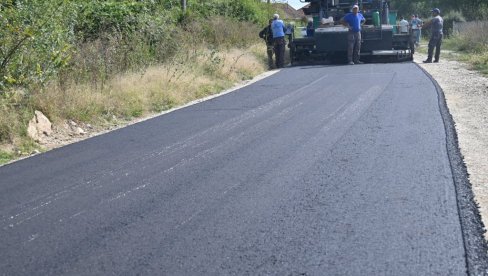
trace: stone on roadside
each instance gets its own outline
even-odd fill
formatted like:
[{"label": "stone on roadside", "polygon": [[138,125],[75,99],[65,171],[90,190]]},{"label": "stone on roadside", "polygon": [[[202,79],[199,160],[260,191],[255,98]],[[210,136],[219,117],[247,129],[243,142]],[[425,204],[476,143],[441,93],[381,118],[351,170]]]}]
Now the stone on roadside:
[{"label": "stone on roadside", "polygon": [[37,123],[37,128],[39,133],[46,134],[44,135],[48,136],[52,134],[52,125],[48,118],[41,112],[39,111],[35,111],[35,115]]},{"label": "stone on roadside", "polygon": [[36,141],[40,141],[43,137],[43,135],[48,136],[52,134],[52,125],[48,118],[41,112],[36,110],[34,116],[29,122],[27,130],[27,133],[29,137]]},{"label": "stone on roadside", "polygon": [[81,127],[77,127],[76,129],[76,133],[79,135],[84,135],[86,133]]},{"label": "stone on roadside", "polygon": [[36,122],[35,118],[34,118],[30,120],[28,125],[27,132],[28,136],[35,141],[39,141],[39,137],[37,128],[36,127]]},{"label": "stone on roadside", "polygon": [[77,123],[71,120],[69,120],[68,123],[71,127],[77,127]]}]

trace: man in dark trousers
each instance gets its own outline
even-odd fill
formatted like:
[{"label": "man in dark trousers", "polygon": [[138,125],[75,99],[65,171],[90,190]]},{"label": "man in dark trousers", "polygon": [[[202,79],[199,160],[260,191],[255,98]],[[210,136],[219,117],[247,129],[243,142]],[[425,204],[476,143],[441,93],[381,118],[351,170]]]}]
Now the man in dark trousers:
[{"label": "man in dark trousers", "polygon": [[351,65],[363,63],[359,60],[361,43],[361,26],[365,23],[365,19],[361,13],[359,13],[359,6],[355,4],[352,8],[352,12],[345,15],[340,21],[341,24],[349,28],[348,37],[348,63]]},{"label": "man in dark trousers", "polygon": [[268,26],[267,26],[262,30],[259,33],[259,37],[265,40],[267,48],[268,66],[269,70],[273,69],[273,62],[274,46],[273,35],[271,27],[273,20],[274,19],[270,19],[269,22]]},{"label": "man in dark trousers", "polygon": [[315,30],[314,28],[313,19],[309,19],[306,27],[306,31],[307,37],[313,37],[314,35]]},{"label": "man in dark trousers", "polygon": [[278,14],[274,14],[273,19],[274,17],[271,27],[273,35],[274,47],[276,62],[276,67],[279,68],[283,68],[284,66],[284,59],[286,42],[285,41],[285,33],[286,29],[285,25],[283,21],[279,19],[279,15]]},{"label": "man in dark trousers", "polygon": [[[423,29],[430,27],[431,29],[431,35],[428,46],[428,55],[427,59],[422,62],[426,63],[439,62],[441,46],[442,42],[443,34],[443,20],[440,15],[440,11],[437,7],[432,10],[432,14],[433,18],[430,21],[423,25]],[[434,49],[435,47],[435,52],[434,61],[432,61]]]}]

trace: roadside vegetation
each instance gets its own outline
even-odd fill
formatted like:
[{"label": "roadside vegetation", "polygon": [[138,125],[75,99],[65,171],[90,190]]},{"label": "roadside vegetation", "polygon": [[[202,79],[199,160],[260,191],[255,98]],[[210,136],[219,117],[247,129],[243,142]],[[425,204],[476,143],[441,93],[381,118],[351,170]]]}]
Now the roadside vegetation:
[{"label": "roadside vegetation", "polygon": [[[57,127],[69,121],[103,127],[160,112],[196,99],[219,92],[237,82],[251,78],[265,70],[266,59],[265,48],[257,34],[275,11],[263,0],[187,0],[187,10],[183,13],[180,0],[157,0],[147,1],[125,0],[0,0],[0,164],[38,150],[43,150],[39,143],[28,137],[26,129],[36,110],[42,111]],[[394,8],[408,14],[420,12],[427,20],[427,12],[433,4],[445,11],[457,13],[468,21],[488,18],[488,4],[484,0],[442,1],[418,1],[396,0]],[[486,28],[454,36],[445,42],[450,48],[467,53],[463,57],[481,71],[487,71],[486,32]]]},{"label": "roadside vegetation", "polygon": [[265,51],[257,34],[269,17],[265,4],[254,0],[239,0],[235,1],[215,0],[204,1],[188,0],[186,13],[182,12],[179,0],[145,1],[81,0],[0,0],[0,38],[2,42],[0,46],[0,164],[43,148],[27,136],[27,126],[36,109],[42,112],[56,125],[62,125],[69,120],[101,126],[160,112],[196,99],[219,92],[242,80],[249,79],[265,70]]},{"label": "roadside vegetation", "polygon": [[473,24],[464,29],[462,32],[454,33],[450,38],[445,41],[445,48],[457,52],[456,58],[471,65],[473,69],[477,70],[486,75],[488,75],[488,22],[478,22],[477,24]]},{"label": "roadside vegetation", "polygon": [[[444,28],[445,38],[441,49],[454,51],[456,53],[452,57],[472,65],[473,69],[477,70],[488,75],[488,1],[482,0],[421,0],[417,1],[405,0],[390,1],[394,4],[393,9],[397,10],[399,13],[407,18],[412,14],[418,14],[424,21],[430,19],[431,15],[429,11],[433,8],[439,8],[444,21]],[[479,22],[476,24],[471,24],[460,32],[454,32],[454,22]],[[429,34],[428,30],[422,32],[424,36],[424,41],[428,38]],[[427,50],[420,48],[421,51]]]}]

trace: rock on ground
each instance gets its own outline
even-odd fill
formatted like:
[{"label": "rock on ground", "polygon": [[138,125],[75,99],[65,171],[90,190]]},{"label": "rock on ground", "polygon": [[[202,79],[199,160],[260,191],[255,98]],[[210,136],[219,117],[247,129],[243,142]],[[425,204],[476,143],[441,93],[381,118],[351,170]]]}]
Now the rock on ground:
[{"label": "rock on ground", "polygon": [[40,141],[45,136],[50,136],[52,133],[52,125],[48,118],[41,112],[36,110],[34,116],[29,123],[28,127],[27,132],[30,137],[36,141]]}]

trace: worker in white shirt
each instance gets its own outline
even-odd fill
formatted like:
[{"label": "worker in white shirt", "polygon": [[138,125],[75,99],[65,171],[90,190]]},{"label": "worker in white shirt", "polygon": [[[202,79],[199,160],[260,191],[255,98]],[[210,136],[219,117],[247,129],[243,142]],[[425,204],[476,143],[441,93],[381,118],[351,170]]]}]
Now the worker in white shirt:
[{"label": "worker in white shirt", "polygon": [[400,32],[401,34],[405,34],[408,33],[409,29],[409,24],[407,20],[405,20],[403,16],[400,19],[399,26]]}]

